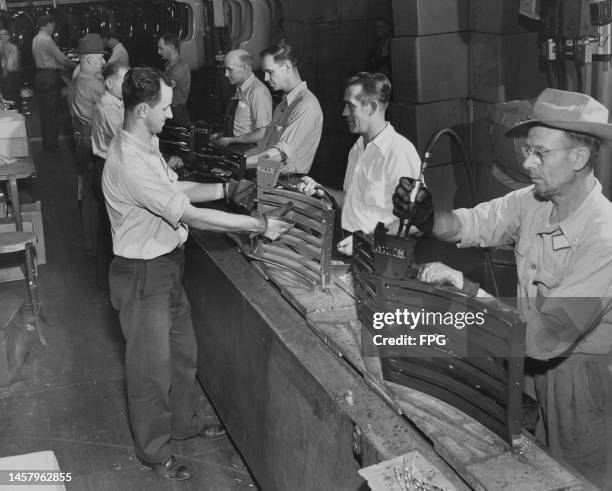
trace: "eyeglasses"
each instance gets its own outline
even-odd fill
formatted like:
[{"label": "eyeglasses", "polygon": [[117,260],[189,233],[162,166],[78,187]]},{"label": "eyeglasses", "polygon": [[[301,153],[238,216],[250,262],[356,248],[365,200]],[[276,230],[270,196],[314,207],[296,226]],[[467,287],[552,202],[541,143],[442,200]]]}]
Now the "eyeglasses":
[{"label": "eyeglasses", "polygon": [[575,146],[557,148],[553,149],[543,149],[531,146],[532,145],[524,144],[520,147],[524,157],[527,158],[533,155],[540,163],[543,163],[543,160],[546,154],[554,151],[565,150],[576,148]]}]

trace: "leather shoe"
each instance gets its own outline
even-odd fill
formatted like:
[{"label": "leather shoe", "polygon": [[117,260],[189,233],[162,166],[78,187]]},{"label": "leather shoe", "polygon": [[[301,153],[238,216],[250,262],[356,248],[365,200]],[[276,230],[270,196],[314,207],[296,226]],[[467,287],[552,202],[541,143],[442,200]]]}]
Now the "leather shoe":
[{"label": "leather shoe", "polygon": [[143,464],[152,469],[158,476],[168,479],[175,480],[186,480],[192,477],[193,473],[186,465],[176,460],[173,454],[164,462],[160,464]]},{"label": "leather shoe", "polygon": [[198,434],[195,435],[195,437],[210,439],[223,436],[227,434],[227,433],[223,425],[218,423],[210,423],[204,425]]}]

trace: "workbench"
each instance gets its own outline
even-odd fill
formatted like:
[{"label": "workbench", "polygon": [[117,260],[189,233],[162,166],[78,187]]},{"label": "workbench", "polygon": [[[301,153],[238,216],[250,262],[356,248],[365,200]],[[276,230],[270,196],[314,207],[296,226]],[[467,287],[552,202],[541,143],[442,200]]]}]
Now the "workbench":
[{"label": "workbench", "polygon": [[369,377],[354,341],[359,331],[353,299],[346,288],[334,288],[328,293],[313,291],[280,270],[273,283],[263,278],[238,251],[233,242],[221,234],[192,231],[186,250],[185,286],[191,305],[198,346],[198,375],[222,421],[261,489],[269,490],[342,489],[365,489],[365,482],[357,473],[359,468],[417,450],[457,489],[591,489],[583,480],[551,458],[528,437],[519,451],[509,452],[501,439],[460,411],[418,392],[384,382],[378,384]]}]

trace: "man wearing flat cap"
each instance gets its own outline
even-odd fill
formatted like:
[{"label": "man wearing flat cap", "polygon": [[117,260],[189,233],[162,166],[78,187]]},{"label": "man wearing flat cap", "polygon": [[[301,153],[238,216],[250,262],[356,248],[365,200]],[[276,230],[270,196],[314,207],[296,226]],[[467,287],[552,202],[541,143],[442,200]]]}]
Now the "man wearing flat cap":
[{"label": "man wearing flat cap", "polygon": [[59,128],[58,119],[60,112],[62,82],[60,75],[60,70],[64,69],[73,71],[75,64],[62,53],[55,43],[52,37],[55,27],[55,19],[49,15],[44,15],[38,19],[39,32],[32,41],[32,54],[37,69],[35,77],[34,86],[40,115],[42,142],[45,149],[51,151],[61,150],[58,145]]},{"label": "man wearing flat cap", "polygon": [[[610,369],[612,346],[612,204],[602,195],[602,186],[594,175],[593,167],[601,142],[612,140],[612,125],[608,124],[608,109],[587,95],[546,88],[536,100],[530,119],[518,124],[506,133],[511,137],[526,137],[522,150],[525,158],[523,166],[531,178],[532,185],[472,208],[433,213],[430,192],[421,190],[412,203],[413,182],[405,177],[401,179],[394,195],[394,213],[401,218],[410,218],[419,229],[431,230],[433,236],[464,247],[477,246],[488,247],[514,243],[518,278],[517,305],[526,323],[526,355],[536,360],[535,386],[540,415],[535,436],[548,447],[551,454],[568,462],[594,484],[604,489],[612,489],[612,376]],[[423,281],[466,289],[463,274],[441,263],[422,265],[419,278]],[[474,294],[487,295],[482,290],[471,288]]]},{"label": "man wearing flat cap", "polygon": [[95,106],[105,92],[105,86],[101,71],[104,65],[104,49],[102,39],[98,33],[90,33],[79,39],[78,50],[80,61],[80,69],[73,81],[69,93],[68,99],[70,111],[72,118],[72,127],[76,145],[76,156],[81,186],[81,217],[85,251],[93,255],[96,248],[97,222],[97,206],[92,192],[93,166],[93,156],[91,140],[91,124]]}]

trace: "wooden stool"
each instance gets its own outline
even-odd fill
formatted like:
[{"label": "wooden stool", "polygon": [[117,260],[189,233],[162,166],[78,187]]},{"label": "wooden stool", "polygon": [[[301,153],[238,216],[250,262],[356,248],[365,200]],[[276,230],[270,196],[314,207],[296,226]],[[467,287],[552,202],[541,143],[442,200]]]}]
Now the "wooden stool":
[{"label": "wooden stool", "polygon": [[47,345],[39,326],[40,302],[38,294],[37,271],[35,248],[37,237],[33,233],[20,231],[0,233],[0,254],[6,254],[24,251],[25,255],[25,268],[22,267],[28,286],[32,315],[31,319],[26,320],[28,329],[36,328],[41,344]]}]

